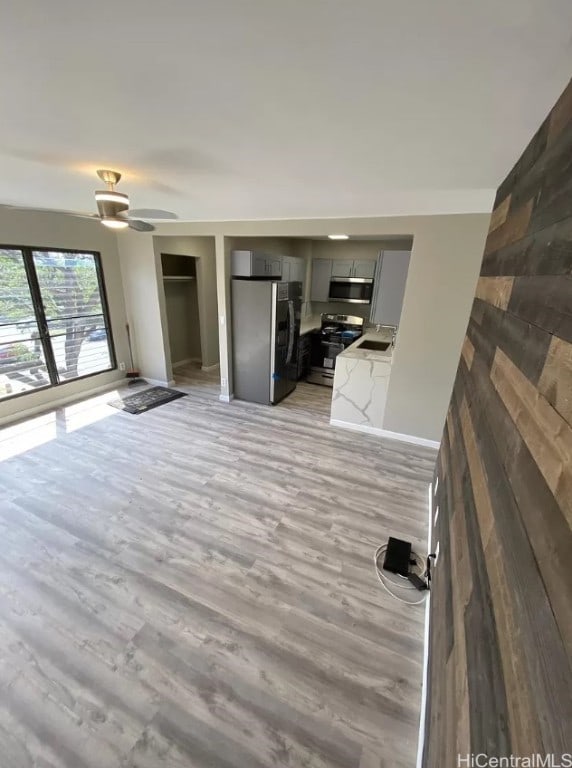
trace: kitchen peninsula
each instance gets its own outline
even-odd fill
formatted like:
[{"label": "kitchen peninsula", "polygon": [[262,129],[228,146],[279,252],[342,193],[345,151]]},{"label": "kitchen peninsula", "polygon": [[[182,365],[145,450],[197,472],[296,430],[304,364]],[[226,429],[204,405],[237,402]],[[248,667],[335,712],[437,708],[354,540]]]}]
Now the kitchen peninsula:
[{"label": "kitchen peninsula", "polygon": [[331,417],[330,424],[337,426],[378,434],[382,432],[384,414],[394,347],[392,329],[383,329],[379,331],[368,331],[349,347],[337,356],[332,398]]}]

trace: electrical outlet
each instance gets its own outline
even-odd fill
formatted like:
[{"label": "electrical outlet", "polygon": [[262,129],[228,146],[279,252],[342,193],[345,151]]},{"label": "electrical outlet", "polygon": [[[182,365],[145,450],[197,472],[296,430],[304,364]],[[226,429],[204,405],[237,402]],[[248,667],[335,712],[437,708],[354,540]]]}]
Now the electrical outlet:
[{"label": "electrical outlet", "polygon": [[119,368],[121,371],[125,371],[126,367],[126,366],[124,362],[120,362],[119,364]]},{"label": "electrical outlet", "polygon": [[221,378],[221,387],[225,387],[227,383],[227,382],[226,378]]}]

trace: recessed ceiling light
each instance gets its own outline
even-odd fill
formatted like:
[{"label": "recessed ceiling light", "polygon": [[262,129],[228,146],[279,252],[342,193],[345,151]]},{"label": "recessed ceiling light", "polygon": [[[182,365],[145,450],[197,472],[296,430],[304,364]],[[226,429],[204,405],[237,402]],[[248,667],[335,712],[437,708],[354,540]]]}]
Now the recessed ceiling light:
[{"label": "recessed ceiling light", "polygon": [[332,240],[344,240],[349,239],[349,236],[345,234],[332,234],[328,235],[328,238]]}]

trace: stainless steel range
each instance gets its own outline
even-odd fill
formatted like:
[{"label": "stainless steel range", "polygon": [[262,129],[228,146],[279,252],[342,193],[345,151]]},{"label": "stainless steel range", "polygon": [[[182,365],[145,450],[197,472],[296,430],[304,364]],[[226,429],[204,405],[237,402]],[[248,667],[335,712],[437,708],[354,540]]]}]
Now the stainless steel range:
[{"label": "stainless steel range", "polygon": [[321,314],[321,328],[312,332],[311,362],[310,373],[307,378],[307,382],[333,387],[336,356],[362,335],[364,321],[362,317],[347,315]]}]

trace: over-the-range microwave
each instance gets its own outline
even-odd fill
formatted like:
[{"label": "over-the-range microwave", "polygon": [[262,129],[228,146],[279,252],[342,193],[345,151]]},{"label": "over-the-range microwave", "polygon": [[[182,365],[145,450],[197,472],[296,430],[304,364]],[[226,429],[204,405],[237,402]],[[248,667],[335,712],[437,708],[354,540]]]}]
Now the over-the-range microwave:
[{"label": "over-the-range microwave", "polygon": [[332,277],[330,281],[329,292],[329,301],[345,303],[364,304],[371,304],[373,288],[373,279],[367,278],[343,277]]}]

